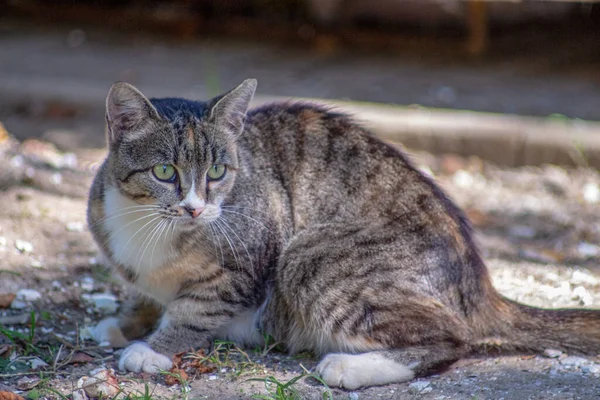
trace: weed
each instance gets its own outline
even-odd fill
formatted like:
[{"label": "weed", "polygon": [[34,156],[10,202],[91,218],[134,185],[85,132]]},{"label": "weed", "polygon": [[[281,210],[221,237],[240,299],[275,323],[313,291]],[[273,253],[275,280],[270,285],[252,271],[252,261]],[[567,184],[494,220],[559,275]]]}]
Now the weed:
[{"label": "weed", "polygon": [[293,386],[302,379],[309,378],[315,379],[325,386],[325,390],[322,394],[322,398],[325,400],[332,400],[333,396],[331,391],[324,381],[317,375],[308,371],[302,367],[305,370],[302,374],[295,377],[286,382],[282,382],[273,376],[268,376],[264,378],[259,378],[249,379],[249,381],[262,381],[264,382],[267,393],[266,395],[258,394],[253,395],[252,398],[266,400],[301,400],[303,397],[299,391]]},{"label": "weed", "polygon": [[30,321],[28,334],[26,334],[13,330],[6,328],[4,325],[0,324],[0,333],[7,338],[15,345],[24,348],[24,355],[27,356],[33,353],[40,354],[43,352],[34,345],[35,333],[35,329],[36,319],[35,312],[32,311],[30,315]]}]

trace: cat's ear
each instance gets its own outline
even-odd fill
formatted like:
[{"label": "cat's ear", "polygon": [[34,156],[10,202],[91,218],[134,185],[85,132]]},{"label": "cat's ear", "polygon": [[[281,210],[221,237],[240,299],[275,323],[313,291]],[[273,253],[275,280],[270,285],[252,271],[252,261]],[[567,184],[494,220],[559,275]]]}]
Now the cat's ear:
[{"label": "cat's ear", "polygon": [[158,113],[154,107],[146,97],[138,90],[133,86],[124,82],[117,82],[110,88],[106,101],[106,117],[108,130],[109,140],[112,143],[117,140],[125,134],[134,131],[144,123],[152,119],[159,119]]},{"label": "cat's ear", "polygon": [[247,79],[235,88],[219,98],[211,109],[209,119],[219,125],[224,126],[234,135],[238,135],[242,131],[247,111],[250,103],[254,95],[257,85],[257,79]]}]

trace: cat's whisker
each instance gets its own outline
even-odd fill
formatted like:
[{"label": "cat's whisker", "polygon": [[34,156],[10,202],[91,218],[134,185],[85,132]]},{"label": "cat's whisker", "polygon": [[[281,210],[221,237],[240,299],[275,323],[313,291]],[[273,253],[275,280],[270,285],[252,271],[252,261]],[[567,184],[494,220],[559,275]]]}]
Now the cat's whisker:
[{"label": "cat's whisker", "polygon": [[220,208],[223,209],[227,209],[232,210],[230,209],[237,210],[248,210],[254,213],[259,213],[264,215],[265,216],[270,217],[274,214],[271,213],[259,210],[253,207],[245,206],[244,206],[243,206],[221,205]]},{"label": "cat's whisker", "polygon": [[[138,206],[134,206],[126,207],[115,212],[107,214],[102,218],[89,226],[92,228],[101,223],[116,218],[134,213],[152,211],[156,210],[160,208],[159,206],[151,206],[142,205]],[[132,208],[136,208],[132,210]]]},{"label": "cat's whisker", "polygon": [[151,220],[147,222],[134,233],[125,244],[121,250],[122,251],[118,254],[117,259],[120,259],[124,250],[127,249],[128,244],[142,231],[150,224],[163,217],[159,213],[155,213],[159,215],[157,216],[156,216]]},{"label": "cat's whisker", "polygon": [[221,225],[220,226],[219,220],[215,220],[214,222],[216,227],[220,230],[223,235],[228,243],[232,251],[232,254],[234,258],[236,265],[240,268],[242,267],[240,263],[239,264],[238,256],[237,252],[234,247],[232,241],[227,233]]},{"label": "cat's whisker", "polygon": [[[141,263],[144,261],[144,256],[149,247],[154,240],[154,238],[160,230],[161,226],[166,221],[163,219],[151,228],[151,231],[145,236],[144,241],[140,247],[136,256],[138,260],[138,269],[142,267]],[[143,249],[141,256],[140,255],[140,251]]]},{"label": "cat's whisker", "polygon": [[219,264],[222,268],[224,261],[221,245],[217,235],[211,222],[208,226],[209,226],[211,230],[211,234],[213,238],[213,244],[215,251],[215,257],[218,259],[217,244],[221,255],[221,260]]},{"label": "cat's whisker", "polygon": [[155,212],[148,214],[129,222],[115,231],[110,233],[104,243],[102,247],[103,247],[116,235],[120,232],[125,229],[129,226],[137,222],[150,217],[154,217],[161,214],[157,213],[159,212]]},{"label": "cat's whisker", "polygon": [[248,257],[248,261],[250,264],[250,270],[252,274],[253,280],[254,278],[254,266],[252,260],[252,258],[246,245],[244,242],[231,226],[229,224],[225,218],[219,219],[221,220],[219,221],[223,223],[223,226],[235,235],[244,248],[246,253]]},{"label": "cat's whisker", "polygon": [[258,224],[268,231],[271,232],[271,230],[265,225],[261,222],[255,219],[254,218],[242,213],[225,209],[222,207],[221,209],[223,212],[233,214],[242,216]]},{"label": "cat's whisker", "polygon": [[152,251],[150,255],[150,264],[153,265],[154,255],[156,248],[160,240],[163,239],[163,244],[165,243],[165,239],[166,235],[164,237],[163,234],[165,230],[169,225],[168,225],[170,221],[167,218],[159,223],[160,228],[152,246]]}]

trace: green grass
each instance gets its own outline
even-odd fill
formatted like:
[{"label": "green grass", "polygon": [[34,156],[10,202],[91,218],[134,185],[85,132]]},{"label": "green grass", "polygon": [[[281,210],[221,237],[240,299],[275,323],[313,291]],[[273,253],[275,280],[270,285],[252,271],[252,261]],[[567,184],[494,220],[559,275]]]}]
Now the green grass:
[{"label": "green grass", "polygon": [[322,398],[325,400],[333,400],[333,395],[330,389],[322,379],[318,375],[308,372],[305,368],[305,372],[285,382],[280,381],[272,375],[262,378],[249,379],[248,381],[260,381],[264,382],[265,388],[267,394],[256,394],[251,397],[255,399],[268,400],[301,400],[305,397],[296,389],[295,385],[303,379],[310,378],[317,380],[326,388],[322,393]]},{"label": "green grass", "polygon": [[27,334],[22,333],[8,328],[1,324],[0,325],[0,334],[6,337],[10,342],[24,350],[24,356],[28,356],[32,354],[36,354],[41,355],[42,351],[34,344],[35,338],[35,331],[36,319],[35,312],[31,311],[30,317],[29,330]]}]

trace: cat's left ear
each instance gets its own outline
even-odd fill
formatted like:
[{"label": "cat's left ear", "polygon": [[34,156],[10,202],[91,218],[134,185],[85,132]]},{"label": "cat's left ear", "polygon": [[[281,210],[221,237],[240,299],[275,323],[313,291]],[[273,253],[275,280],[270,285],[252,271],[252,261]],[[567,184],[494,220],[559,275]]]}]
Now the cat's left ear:
[{"label": "cat's left ear", "polygon": [[246,115],[249,105],[254,95],[257,85],[257,79],[247,79],[238,86],[218,99],[215,104],[211,109],[209,119],[219,125],[224,126],[235,136],[241,133],[243,128]]}]

